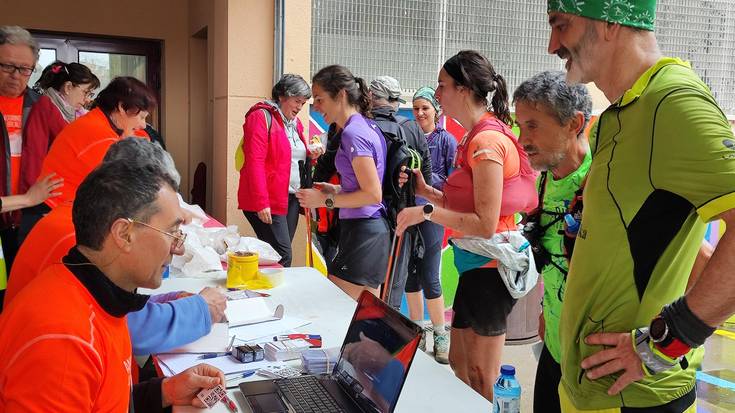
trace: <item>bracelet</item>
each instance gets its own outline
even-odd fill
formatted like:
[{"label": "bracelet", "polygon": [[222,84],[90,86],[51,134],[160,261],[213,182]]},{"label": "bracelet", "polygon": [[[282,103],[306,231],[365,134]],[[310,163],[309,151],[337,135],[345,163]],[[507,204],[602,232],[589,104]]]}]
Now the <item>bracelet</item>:
[{"label": "bracelet", "polygon": [[686,302],[683,296],[670,304],[664,306],[661,312],[661,317],[664,318],[672,336],[679,339],[691,348],[695,348],[703,345],[706,339],[713,334],[716,328],[706,324],[693,313]]},{"label": "bracelet", "polygon": [[650,337],[648,327],[644,327],[633,330],[631,334],[633,341],[633,345],[635,350],[642,362],[644,372],[648,375],[654,375],[672,368],[679,364],[680,358],[671,358],[660,352],[655,346]]}]

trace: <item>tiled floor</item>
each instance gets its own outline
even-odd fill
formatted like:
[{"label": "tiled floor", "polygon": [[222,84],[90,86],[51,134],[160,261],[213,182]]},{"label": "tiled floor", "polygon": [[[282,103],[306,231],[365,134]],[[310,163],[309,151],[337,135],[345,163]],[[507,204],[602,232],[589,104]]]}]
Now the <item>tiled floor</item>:
[{"label": "tiled floor", "polygon": [[[732,331],[720,330],[707,341],[706,346],[705,357],[697,383],[698,402],[697,407],[698,413],[716,413],[735,412],[735,327]],[[515,366],[518,379],[522,387],[522,395],[521,412],[533,412],[533,387],[536,370],[536,362],[531,349],[532,345],[505,346],[503,357],[503,363]]]}]

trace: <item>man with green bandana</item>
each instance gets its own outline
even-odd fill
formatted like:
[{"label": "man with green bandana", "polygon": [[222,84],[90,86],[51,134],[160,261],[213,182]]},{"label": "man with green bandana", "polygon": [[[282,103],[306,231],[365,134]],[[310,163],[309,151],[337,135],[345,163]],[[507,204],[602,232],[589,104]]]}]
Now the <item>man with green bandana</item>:
[{"label": "man with green bandana", "polygon": [[[565,223],[565,216],[582,205],[574,202],[583,185],[591,163],[591,157],[584,131],[591,117],[592,101],[585,85],[568,85],[562,72],[542,72],[522,83],[514,92],[513,98],[517,123],[520,129],[519,142],[527,153],[532,167],[542,172],[538,179],[539,207],[526,218],[537,229],[527,235],[535,253],[537,267],[541,266],[544,285],[543,312],[539,322],[539,335],[545,343],[539,360],[534,387],[534,412],[552,413],[559,411],[558,385],[561,379],[559,333],[559,324],[568,268],[568,257],[575,237]],[[576,223],[574,216],[570,213],[570,218]]]},{"label": "man with green bandana", "polygon": [[[699,348],[718,326],[735,312],[735,178],[735,139],[728,122],[708,88],[686,62],[662,56],[653,33],[656,0],[549,0],[548,13],[551,34],[548,52],[566,60],[567,81],[575,83],[594,82],[613,104],[601,114],[591,137],[592,162],[584,193],[585,208],[568,274],[560,325],[562,379],[559,390],[562,411],[627,411],[631,408],[647,408],[647,412],[692,412],[696,411],[695,370],[703,354]],[[728,227],[696,283],[685,294],[685,286],[705,230],[706,222],[722,218]]]}]

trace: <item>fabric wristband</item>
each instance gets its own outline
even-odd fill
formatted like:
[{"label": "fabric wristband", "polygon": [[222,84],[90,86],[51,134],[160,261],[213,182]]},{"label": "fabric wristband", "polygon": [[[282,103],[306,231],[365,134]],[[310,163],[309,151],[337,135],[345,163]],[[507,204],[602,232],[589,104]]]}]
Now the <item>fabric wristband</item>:
[{"label": "fabric wristband", "polygon": [[653,342],[650,338],[649,332],[647,327],[632,330],[631,334],[634,348],[642,362],[644,373],[649,376],[657,374],[661,372],[669,370],[675,367],[680,360],[677,358],[671,358],[660,352],[655,346]]},{"label": "fabric wristband", "polygon": [[666,322],[672,336],[679,339],[691,348],[695,348],[703,345],[706,339],[713,334],[716,328],[706,324],[693,313],[686,302],[683,296],[672,303],[667,305],[662,309],[661,316]]},{"label": "fabric wristband", "polygon": [[677,358],[682,356],[688,353],[692,348],[679,339],[672,337],[671,343],[665,347],[661,346],[661,343],[654,343],[655,347],[662,353],[669,357],[673,358]]}]

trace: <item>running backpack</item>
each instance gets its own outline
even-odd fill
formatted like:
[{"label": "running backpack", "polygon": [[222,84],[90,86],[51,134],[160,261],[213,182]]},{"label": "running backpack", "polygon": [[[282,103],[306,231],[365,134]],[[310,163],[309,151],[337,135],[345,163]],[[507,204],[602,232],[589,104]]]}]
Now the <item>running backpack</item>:
[{"label": "running backpack", "polygon": [[[415,178],[410,169],[421,168],[421,157],[418,152],[409,147],[406,141],[403,130],[391,114],[390,121],[375,120],[376,124],[381,131],[386,142],[386,154],[385,169],[382,186],[383,202],[387,212],[387,219],[391,228],[395,228],[397,224],[397,214],[404,208],[416,205],[415,198]],[[399,175],[405,168],[408,172],[409,180],[403,187],[399,187]]]},{"label": "running backpack", "polygon": [[[245,162],[245,157],[243,148],[245,136],[243,136],[240,141],[236,149],[234,163],[236,171],[240,171],[243,167]],[[264,114],[265,118],[267,127],[268,142],[270,142],[271,134],[272,114],[267,110],[262,108],[260,109]]]}]

